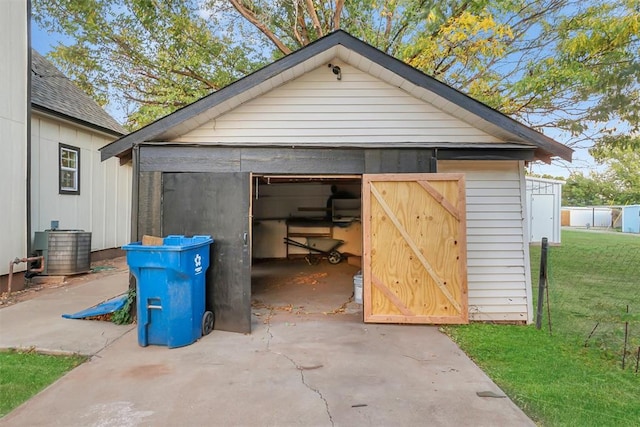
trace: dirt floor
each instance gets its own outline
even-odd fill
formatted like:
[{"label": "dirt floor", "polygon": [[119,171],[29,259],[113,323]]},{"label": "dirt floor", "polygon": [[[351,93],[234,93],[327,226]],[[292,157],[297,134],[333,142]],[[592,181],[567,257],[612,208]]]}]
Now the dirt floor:
[{"label": "dirt floor", "polygon": [[77,286],[88,281],[94,280],[101,277],[128,270],[126,257],[119,257],[117,258],[102,260],[91,264],[91,271],[87,273],[75,275],[65,276],[62,281],[57,280],[47,281],[47,276],[38,276],[28,281],[27,286],[24,290],[13,292],[10,296],[7,292],[0,294],[0,309],[13,305],[17,303],[35,298],[39,296],[60,288]]},{"label": "dirt floor", "polygon": [[310,264],[302,258],[294,260],[281,260],[255,261],[252,267],[252,305],[254,314],[258,313],[260,308],[271,312],[285,311],[295,314],[334,314],[348,312],[355,312],[361,310],[361,305],[354,302],[354,276],[360,268],[350,265],[344,261],[336,265],[330,264],[325,259],[316,264]]}]

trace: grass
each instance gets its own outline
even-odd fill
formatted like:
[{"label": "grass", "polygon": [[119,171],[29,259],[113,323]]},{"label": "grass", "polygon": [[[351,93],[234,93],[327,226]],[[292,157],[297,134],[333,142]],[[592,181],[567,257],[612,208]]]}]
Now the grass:
[{"label": "grass", "polygon": [[[445,328],[447,332],[524,411],[541,426],[637,426],[640,419],[640,374],[635,373],[636,354],[640,341],[640,238],[634,236],[568,231],[562,231],[563,246],[549,248],[548,263],[552,334],[548,332],[548,319],[544,316],[543,329],[539,331],[532,326],[520,326],[481,324]],[[532,280],[537,285],[540,254],[540,247],[531,246]],[[626,359],[626,370],[621,368],[625,321],[629,322],[629,348]],[[586,338],[597,323],[596,330],[591,338]],[[626,314],[627,304],[630,313]]]},{"label": "grass", "polygon": [[0,352],[0,397],[0,417],[5,415],[55,381],[70,370],[84,362],[87,358],[80,356],[62,356],[46,355],[30,352],[22,352],[11,351],[7,352]]}]

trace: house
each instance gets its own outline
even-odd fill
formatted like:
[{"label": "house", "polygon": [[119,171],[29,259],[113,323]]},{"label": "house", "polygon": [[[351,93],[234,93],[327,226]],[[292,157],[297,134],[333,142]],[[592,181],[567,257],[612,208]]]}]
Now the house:
[{"label": "house", "polygon": [[[217,329],[249,333],[251,326],[251,284],[252,256],[259,252],[261,257],[284,257],[281,239],[320,236],[350,239],[349,253],[362,256],[364,321],[403,323],[465,323],[469,320],[526,323],[533,321],[526,209],[525,162],[560,157],[570,161],[572,150],[339,30],[101,149],[103,160],[132,158],[134,171],[132,235],[207,234],[214,236],[212,265],[208,272],[208,306],[215,312]],[[355,194],[349,203],[331,207],[331,222],[327,222],[326,202],[333,186]],[[335,224],[344,217],[353,219],[347,224]]]},{"label": "house", "polygon": [[[3,80],[2,89],[5,93],[2,116],[3,135],[11,136],[3,140],[10,153],[2,158],[2,170],[10,179],[2,179],[2,198],[8,201],[2,223],[3,241],[9,242],[0,246],[0,253],[5,261],[0,263],[0,289],[6,290],[10,261],[16,258],[23,259],[35,254],[34,240],[37,232],[51,229],[82,230],[91,233],[91,259],[108,258],[130,239],[131,189],[132,164],[121,163],[117,158],[102,163],[99,151],[101,147],[126,134],[126,130],[39,53],[27,47],[27,8],[17,7],[19,2],[10,2],[12,14],[2,15],[17,28],[9,33],[15,38],[3,38],[3,51],[14,52],[14,59],[2,64],[8,69],[2,74],[10,77]],[[13,276],[12,291],[24,288],[23,274]],[[27,263],[19,263],[11,267],[15,273],[26,270]],[[24,24],[24,44],[19,36],[19,23]],[[23,80],[18,70],[24,70]],[[31,62],[30,73],[26,64]]]},{"label": "house", "polygon": [[131,164],[121,164],[117,159],[101,162],[99,149],[127,133],[125,129],[45,58],[33,49],[31,55],[31,199],[30,214],[32,242],[36,232],[53,228],[91,231],[91,246],[92,258],[107,257],[116,249],[130,241]]},{"label": "house", "polygon": [[562,186],[565,181],[526,176],[527,211],[527,215],[530,242],[535,243],[540,243],[542,238],[546,237],[549,244],[561,244],[561,218]]},{"label": "house", "polygon": [[[12,1],[3,5],[3,11],[0,15],[0,49],[3,59],[0,64],[0,139],[3,154],[0,158],[0,198],[2,202],[2,212],[0,216],[0,234],[1,238],[0,251],[0,289],[5,289],[10,262],[17,257],[24,258],[27,254],[27,185],[28,169],[27,158],[28,114],[29,110],[28,101],[28,28],[27,24],[28,8],[26,1]],[[25,264],[15,266],[15,271],[24,271]]]}]

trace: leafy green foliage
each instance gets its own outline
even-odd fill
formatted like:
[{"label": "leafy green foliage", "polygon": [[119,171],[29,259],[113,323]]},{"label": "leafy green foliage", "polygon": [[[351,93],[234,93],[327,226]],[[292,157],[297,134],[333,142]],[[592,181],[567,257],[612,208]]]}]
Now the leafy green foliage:
[{"label": "leafy green foliage", "polygon": [[134,315],[136,300],[136,288],[130,288],[127,294],[127,298],[123,307],[113,313],[111,317],[112,322],[119,325],[130,324],[134,321]]},{"label": "leafy green foliage", "polygon": [[622,205],[640,203],[640,151],[633,148],[620,148],[612,147],[599,153],[600,160],[608,167],[604,172],[592,172],[587,176],[577,173],[572,174],[566,181],[562,191],[563,205],[567,206]]},{"label": "leafy green foliage", "polygon": [[5,415],[53,382],[70,370],[84,362],[87,358],[80,356],[60,356],[46,355],[29,352],[20,352],[11,351],[7,352],[0,352],[0,397],[0,417]]},{"label": "leafy green foliage", "polygon": [[84,90],[103,103],[108,99],[114,99],[124,108],[136,107],[128,117],[128,127],[136,128],[148,123],[222,87],[252,71],[263,62],[259,56],[246,54],[252,50],[251,43],[239,34],[233,39],[225,35],[217,22],[211,22],[202,15],[197,1],[174,0],[159,2],[144,0],[92,0],[72,1],[33,1],[35,19],[47,28],[69,35],[76,42],[69,46],[58,46],[52,54],[53,61]]},{"label": "leafy green foliage", "polygon": [[70,46],[58,46],[51,56],[61,68],[99,101],[114,100],[131,109],[127,124],[135,129],[222,87],[267,63],[306,45],[340,27],[359,38],[499,110],[540,129],[562,129],[573,135],[573,142],[594,141],[604,147],[640,129],[640,0],[609,1],[605,0],[539,0],[448,0],[316,1],[232,0],[172,0],[161,2],[146,0],[33,0],[34,17],[41,26],[64,33],[76,41]]},{"label": "leafy green foliage", "polygon": [[612,183],[606,181],[604,177],[600,174],[593,172],[586,176],[580,173],[573,173],[566,180],[562,190],[562,206],[604,206],[612,204],[616,194],[615,190]]}]

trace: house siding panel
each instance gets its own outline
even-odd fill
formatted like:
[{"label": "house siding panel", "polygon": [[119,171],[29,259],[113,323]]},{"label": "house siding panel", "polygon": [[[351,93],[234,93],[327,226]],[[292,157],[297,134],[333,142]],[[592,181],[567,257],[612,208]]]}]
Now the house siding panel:
[{"label": "house siding panel", "polygon": [[299,145],[323,143],[334,144],[377,142],[397,143],[410,142],[460,142],[501,143],[498,139],[440,110],[397,87],[388,84],[354,67],[339,62],[342,72],[342,80],[338,81],[333,73],[323,65],[302,76],[240,106],[179,137],[175,141],[198,143],[211,142],[221,143],[258,144],[288,143]]},{"label": "house siding panel", "polygon": [[[0,157],[0,168],[3,177],[0,181],[0,198],[2,202],[2,214],[0,224],[0,260],[0,276],[6,275],[9,269],[8,261],[17,257],[24,257],[28,255],[26,242],[27,228],[27,180],[27,77],[28,73],[27,16],[27,6],[25,1],[13,1],[7,3],[3,2],[0,23],[2,34],[0,38],[0,49],[3,57],[0,64],[0,130],[3,151]],[[15,271],[25,270],[25,264],[15,265]]]},{"label": "house siding panel", "polygon": [[[93,132],[39,114],[35,112],[32,116],[32,232],[45,230],[50,228],[52,220],[58,220],[60,229],[81,229],[92,233],[92,251],[114,248],[130,242],[131,196],[132,169],[130,165],[120,166],[117,157],[101,162],[98,149],[112,140],[105,135]],[[80,195],[58,193],[58,143],[70,145],[80,148]]]},{"label": "house siding panel", "polygon": [[531,322],[531,295],[528,250],[525,237],[523,167],[522,163],[517,161],[439,161],[438,172],[462,172],[466,173],[467,193],[467,220],[468,278],[470,319],[478,321],[518,321]]}]

